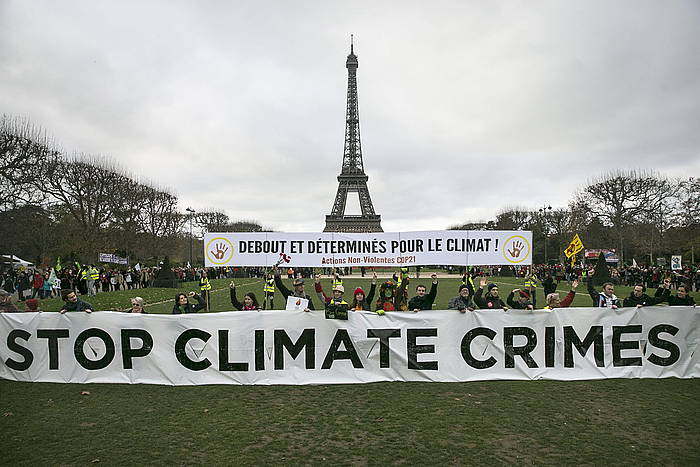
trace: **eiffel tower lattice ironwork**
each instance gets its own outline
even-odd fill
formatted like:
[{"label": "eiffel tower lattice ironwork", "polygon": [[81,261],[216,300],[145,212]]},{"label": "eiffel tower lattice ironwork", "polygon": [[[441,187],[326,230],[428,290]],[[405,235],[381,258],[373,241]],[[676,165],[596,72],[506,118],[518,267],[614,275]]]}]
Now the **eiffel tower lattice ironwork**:
[{"label": "eiffel tower lattice ironwork", "polygon": [[[354,46],[351,38],[351,50],[346,61],[346,67],[348,71],[348,82],[346,120],[344,150],[341,174],[337,177],[339,184],[331,214],[326,216],[326,225],[323,232],[383,232],[381,225],[381,216],[375,213],[367,185],[368,177],[364,171],[360,138],[359,115],[356,73],[358,66],[357,57],[354,53]],[[348,193],[358,193],[361,215],[345,215]]]}]

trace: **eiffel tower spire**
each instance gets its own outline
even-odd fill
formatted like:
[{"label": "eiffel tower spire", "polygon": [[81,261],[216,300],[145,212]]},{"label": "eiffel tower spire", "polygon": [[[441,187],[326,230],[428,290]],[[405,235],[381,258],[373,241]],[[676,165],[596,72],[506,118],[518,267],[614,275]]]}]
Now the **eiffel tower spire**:
[{"label": "eiffel tower spire", "polygon": [[[381,216],[375,213],[367,185],[368,177],[364,172],[360,137],[359,114],[356,73],[358,66],[357,57],[354,53],[354,42],[351,34],[351,49],[346,61],[346,67],[348,71],[348,84],[344,152],[341,173],[338,177],[339,187],[336,195],[331,214],[326,216],[326,226],[323,232],[383,232],[381,225]],[[358,192],[361,211],[361,215],[345,215],[348,193]]]}]

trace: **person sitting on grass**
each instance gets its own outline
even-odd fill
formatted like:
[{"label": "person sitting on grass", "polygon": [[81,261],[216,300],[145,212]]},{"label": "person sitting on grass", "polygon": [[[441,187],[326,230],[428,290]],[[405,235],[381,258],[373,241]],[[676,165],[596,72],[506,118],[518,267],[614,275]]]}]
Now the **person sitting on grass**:
[{"label": "person sitting on grass", "polygon": [[[517,288],[512,290],[508,296],[506,301],[509,306],[514,309],[521,309],[534,310],[534,306],[530,300],[530,292],[527,290],[522,290]],[[514,300],[514,297],[517,292],[518,296],[517,301]]]},{"label": "person sitting on grass", "polygon": [[61,295],[65,303],[60,311],[61,315],[69,311],[83,311],[87,313],[92,313],[94,307],[89,303],[79,298],[73,290],[63,290]]},{"label": "person sitting on grass", "polygon": [[[635,307],[639,308],[643,306],[650,306],[658,304],[664,301],[664,297],[651,297],[645,293],[647,288],[641,283],[635,285],[629,297],[625,298],[623,301],[623,307]],[[670,280],[664,284],[665,288],[670,287]]]},{"label": "person sitting on grass", "polygon": [[468,310],[469,311],[473,311],[477,308],[472,297],[473,291],[470,286],[468,281],[467,283],[460,284],[458,291],[458,296],[454,297],[449,300],[447,310],[458,310],[462,313],[464,313]]},{"label": "person sitting on grass", "polygon": [[[669,287],[659,287],[655,293],[655,297],[661,297],[663,301],[667,301],[670,306],[690,306],[697,307],[694,298],[688,294],[689,287],[685,284],[682,283],[678,285],[676,295],[670,295],[670,291]],[[667,281],[670,285],[670,279],[666,279],[664,282],[664,286],[666,285]]]},{"label": "person sitting on grass", "polygon": [[244,299],[242,304],[237,298],[236,293],[236,288],[235,284],[232,280],[229,285],[230,289],[230,299],[232,304],[237,310],[242,311],[248,311],[255,310],[260,311],[260,306],[254,293],[253,292],[249,292],[244,295]]},{"label": "person sitting on grass", "polygon": [[621,304],[617,296],[614,295],[614,285],[610,282],[605,282],[602,286],[602,292],[596,291],[593,285],[592,278],[596,270],[592,269],[588,271],[587,288],[589,294],[593,300],[593,307],[609,307],[612,309],[617,309]]},{"label": "person sitting on grass", "polygon": [[349,308],[354,311],[361,311],[359,310],[371,311],[371,304],[375,294],[376,289],[377,277],[376,272],[374,272],[369,293],[365,295],[365,291],[361,287],[357,287],[354,292],[354,298]]},{"label": "person sitting on grass", "polygon": [[12,301],[12,298],[10,293],[3,289],[0,289],[0,313],[20,312]]},{"label": "person sitting on grass", "polygon": [[544,307],[544,309],[551,310],[557,308],[565,308],[570,306],[573,301],[575,297],[576,292],[575,291],[579,284],[578,280],[574,280],[571,285],[571,290],[563,300],[560,300],[559,293],[555,292],[551,293],[547,295],[546,300],[547,306]]},{"label": "person sitting on grass", "polygon": [[[202,309],[206,308],[206,303],[202,297],[194,292],[189,292],[189,294],[182,293],[178,293],[175,298],[175,303],[172,310],[172,314],[192,313],[196,313]],[[197,300],[198,304],[190,304],[187,297],[193,297]]]},{"label": "person sitting on grass", "polygon": [[416,312],[422,310],[431,310],[432,306],[437,294],[437,290],[438,282],[436,273],[431,274],[432,283],[430,292],[426,294],[426,286],[420,283],[416,288],[417,295],[410,299],[408,305],[408,309]]},{"label": "person sitting on grass", "polygon": [[[494,283],[487,284],[487,279],[483,276],[480,281],[480,288],[476,291],[474,299],[475,303],[482,309],[502,309],[505,311],[509,309],[507,305],[503,302],[498,293],[498,286]],[[484,286],[487,286],[487,292],[485,296],[482,296]]]},{"label": "person sitting on grass", "polygon": [[125,312],[129,313],[135,313],[146,314],[145,307],[145,300],[141,297],[133,297],[131,300],[131,308]]}]

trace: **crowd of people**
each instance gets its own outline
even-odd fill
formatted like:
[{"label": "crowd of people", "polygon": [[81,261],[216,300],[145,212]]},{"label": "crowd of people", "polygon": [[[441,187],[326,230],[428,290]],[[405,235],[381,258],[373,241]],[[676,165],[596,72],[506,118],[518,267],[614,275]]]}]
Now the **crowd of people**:
[{"label": "crowd of people", "polygon": [[[599,291],[593,286],[595,270],[561,265],[537,265],[530,268],[488,267],[475,267],[462,270],[461,282],[454,297],[449,298],[447,309],[465,312],[480,309],[537,309],[537,288],[541,286],[545,299],[543,309],[565,308],[572,304],[581,281],[585,281],[593,306],[610,308],[642,306],[661,304],[695,306],[691,291],[698,289],[699,270],[686,269],[675,274],[657,267],[630,267],[612,268],[610,281],[603,283]],[[291,297],[307,300],[306,312],[315,309],[314,298],[306,293],[305,278],[313,278],[314,291],[328,317],[347,319],[347,311],[373,311],[380,314],[390,311],[419,311],[432,309],[438,293],[438,277],[434,272],[430,277],[429,289],[420,279],[418,270],[414,277],[420,282],[415,288],[415,295],[409,298],[410,282],[408,268],[402,268],[380,284],[374,271],[369,292],[358,286],[347,299],[343,280],[348,270],[329,270],[333,281],[329,296],[322,288],[320,275],[313,275],[311,268],[266,271],[261,268],[250,268],[243,277],[263,277],[262,304],[253,291],[245,293],[242,302],[238,300],[235,282],[230,282],[230,302],[236,310],[255,310],[274,309],[275,290],[279,291],[285,302]],[[39,270],[7,271],[0,276],[0,311],[19,311],[12,299],[13,292],[17,291],[18,299],[25,302],[25,311],[40,311],[40,299],[60,296],[65,303],[59,312],[76,311],[92,312],[94,308],[85,298],[101,292],[149,287],[157,268],[152,268],[98,269],[93,265],[81,265],[76,263],[75,267],[62,268],[58,274]],[[199,281],[200,293],[177,293],[172,314],[195,313],[208,308],[210,287],[209,279],[233,277],[237,271],[231,268],[188,268],[174,267],[173,272],[180,281]],[[520,277],[524,282],[523,287],[513,289],[503,298],[497,284],[486,279],[495,275]],[[145,313],[145,300],[140,297],[133,297],[128,312]],[[615,285],[633,286],[629,297],[620,298],[615,295]],[[291,290],[281,281],[283,272],[293,281]],[[558,291],[563,281],[569,290],[562,299]],[[647,289],[656,289],[653,296],[647,295]]]}]

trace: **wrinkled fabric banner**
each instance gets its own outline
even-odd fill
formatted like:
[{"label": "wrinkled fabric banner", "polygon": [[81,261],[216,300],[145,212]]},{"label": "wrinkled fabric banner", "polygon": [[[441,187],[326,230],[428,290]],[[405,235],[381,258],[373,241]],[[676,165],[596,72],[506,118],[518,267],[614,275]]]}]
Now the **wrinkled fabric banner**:
[{"label": "wrinkled fabric banner", "polygon": [[323,312],[249,311],[184,315],[143,315],[114,312],[76,313],[0,313],[0,378],[18,381],[82,383],[134,383],[180,385],[221,384],[337,384],[388,381],[425,381],[448,382],[487,380],[525,380],[532,379],[577,380],[608,378],[700,377],[700,359],[698,352],[700,312],[691,307],[651,307],[613,310],[590,308],[573,308],[544,311],[481,311],[462,313],[451,311],[396,312],[383,315],[367,312],[351,312],[348,321],[325,319]]}]

